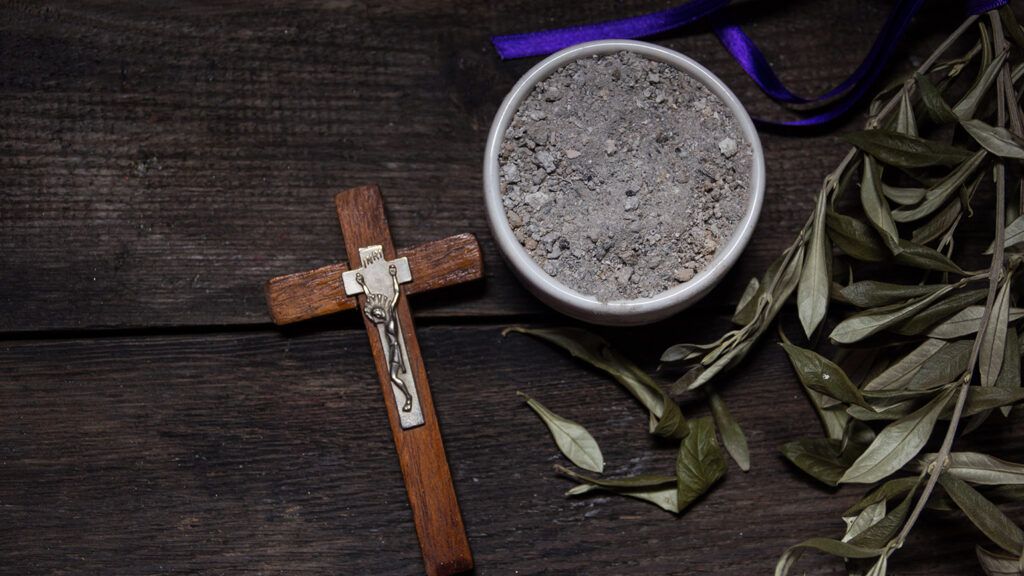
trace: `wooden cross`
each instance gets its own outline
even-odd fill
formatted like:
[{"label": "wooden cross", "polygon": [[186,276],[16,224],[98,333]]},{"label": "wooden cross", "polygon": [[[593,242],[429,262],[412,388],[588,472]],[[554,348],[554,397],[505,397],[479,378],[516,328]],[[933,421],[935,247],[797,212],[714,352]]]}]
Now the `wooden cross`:
[{"label": "wooden cross", "polygon": [[405,483],[427,575],[445,576],[472,570],[473,562],[445,454],[424,366],[406,295],[478,279],[482,276],[482,262],[478,243],[472,234],[463,234],[424,244],[395,254],[378,186],[363,186],[338,193],[335,200],[349,261],[355,270],[338,263],[310,271],[273,278],[266,285],[266,295],[271,315],[276,324],[286,324],[360,306],[388,411],[388,416]]}]

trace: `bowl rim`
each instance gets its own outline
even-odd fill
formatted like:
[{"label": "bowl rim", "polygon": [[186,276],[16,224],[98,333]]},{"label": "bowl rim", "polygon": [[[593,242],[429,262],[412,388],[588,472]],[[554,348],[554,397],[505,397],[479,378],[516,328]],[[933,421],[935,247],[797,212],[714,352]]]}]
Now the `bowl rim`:
[{"label": "bowl rim", "polygon": [[[492,234],[503,255],[516,273],[538,297],[562,312],[586,321],[613,324],[637,324],[658,320],[695,303],[720,281],[737,260],[751,238],[762,208],[765,183],[765,172],[763,151],[757,131],[748,113],[733,92],[716,76],[696,61],[674,50],[650,43],[631,40],[600,40],[571,46],[547,57],[524,74],[504,99],[495,116],[486,143],[483,177],[485,204]],[[747,209],[725,247],[718,252],[712,262],[689,281],[649,297],[629,300],[600,301],[594,296],[584,294],[562,283],[545,272],[515,237],[506,215],[500,192],[500,177],[498,157],[504,134],[520,104],[527,98],[538,83],[569,62],[597,54],[604,55],[622,51],[633,52],[670,65],[698,80],[725,103],[738,122],[741,132],[751,146],[752,158]]]}]

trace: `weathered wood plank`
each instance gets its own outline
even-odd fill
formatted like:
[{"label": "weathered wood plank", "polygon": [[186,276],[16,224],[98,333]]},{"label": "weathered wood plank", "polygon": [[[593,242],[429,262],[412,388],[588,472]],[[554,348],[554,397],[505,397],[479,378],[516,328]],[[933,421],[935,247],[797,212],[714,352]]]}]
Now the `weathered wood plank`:
[{"label": "weathered wood plank", "polygon": [[[384,191],[399,248],[464,232],[476,232],[483,245],[488,282],[462,290],[458,298],[429,298],[416,308],[423,317],[491,316],[546,312],[505,269],[486,229],[481,196],[482,150],[491,118],[504,94],[533,61],[501,62],[488,45],[488,35],[600,19],[662,7],[665,2],[427,2],[404,0],[393,2],[233,4],[167,3],[84,4],[71,2],[9,3],[0,6],[0,188],[4,193],[0,218],[0,331],[267,323],[262,287],[267,278],[338,262],[344,254],[330,209],[332,194],[347,187],[378,181]],[[774,3],[740,7],[738,15],[773,58],[784,78],[805,93],[823,90],[855,68],[891,6],[884,0]],[[845,150],[836,135],[801,140],[765,134],[769,187],[760,227],[735,276],[742,278],[763,269],[805,219],[820,180]],[[659,40],[702,61],[731,84],[755,114],[778,114],[706,30]],[[907,55],[919,56],[959,17],[951,11],[935,11],[914,27],[895,67],[907,68]],[[732,302],[742,287],[726,283],[712,302]]]},{"label": "weathered wood plank", "polygon": [[[0,522],[7,537],[0,539],[3,572],[14,574],[278,573],[407,575],[421,573],[418,547],[370,355],[361,331],[295,331],[287,335],[247,332],[191,336],[6,341],[0,349]],[[564,499],[569,483],[553,474],[552,465],[562,461],[545,428],[513,393],[520,388],[589,428],[602,446],[610,474],[671,470],[674,452],[647,437],[645,412],[611,382],[540,342],[519,335],[501,339],[499,326],[421,328],[419,332],[478,574],[767,574],[783,548],[808,536],[841,532],[838,514],[858,496],[860,490],[823,491],[792,470],[776,452],[781,442],[818,432],[818,424],[776,345],[763,345],[722,391],[750,438],[753,468],[745,475],[733,466],[716,490],[679,519],[640,502],[611,497]],[[906,575],[977,574],[970,548],[983,538],[963,521],[929,514],[894,560],[893,572]],[[975,441],[999,442],[999,456],[1024,458],[1024,441],[1018,425],[984,427]],[[650,341],[632,330],[610,333],[651,361]],[[811,574],[838,574],[839,565],[808,557],[806,566]],[[683,401],[687,414],[699,413],[700,402]]]}]

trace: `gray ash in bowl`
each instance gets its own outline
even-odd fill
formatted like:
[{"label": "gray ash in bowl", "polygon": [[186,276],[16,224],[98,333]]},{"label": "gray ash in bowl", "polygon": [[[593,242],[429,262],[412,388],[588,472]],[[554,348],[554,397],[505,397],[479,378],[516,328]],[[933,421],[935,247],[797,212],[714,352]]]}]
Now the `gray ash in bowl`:
[{"label": "gray ash in bowl", "polygon": [[499,157],[500,187],[507,218],[517,239],[545,272],[573,289],[603,301],[626,300],[652,296],[690,280],[713,260],[744,216],[749,197],[752,151],[730,109],[700,81],[669,65],[627,52],[584,58],[562,67],[540,83],[519,107],[505,133]]}]

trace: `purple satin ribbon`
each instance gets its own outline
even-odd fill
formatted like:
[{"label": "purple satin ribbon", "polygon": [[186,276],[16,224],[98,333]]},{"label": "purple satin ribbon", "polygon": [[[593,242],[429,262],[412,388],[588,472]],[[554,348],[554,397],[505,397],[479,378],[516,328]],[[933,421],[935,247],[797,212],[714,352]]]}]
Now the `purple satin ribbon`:
[{"label": "purple satin ribbon", "polygon": [[[849,112],[871,88],[891,58],[896,47],[924,0],[899,0],[862,63],[848,78],[823,94],[810,98],[802,97],[789,90],[777,76],[766,58],[750,37],[737,25],[731,22],[725,12],[731,0],[692,0],[684,5],[630,18],[515,35],[496,36],[491,40],[503,60],[549,54],[581,42],[618,38],[643,38],[686,26],[708,17],[717,37],[738,63],[768,96],[781,103],[802,106],[805,111],[818,111],[813,115],[798,120],[781,122],[759,119],[754,120],[760,127],[808,127],[827,123]],[[971,14],[980,14],[1007,4],[1008,0],[966,0],[966,11]]]}]

